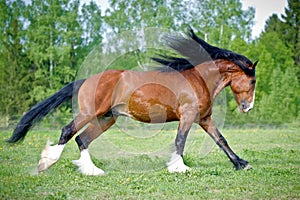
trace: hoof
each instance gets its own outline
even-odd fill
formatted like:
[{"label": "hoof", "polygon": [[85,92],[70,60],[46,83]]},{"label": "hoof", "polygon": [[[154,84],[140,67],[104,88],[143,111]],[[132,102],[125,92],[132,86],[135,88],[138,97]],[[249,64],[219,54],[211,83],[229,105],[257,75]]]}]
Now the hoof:
[{"label": "hoof", "polygon": [[87,149],[81,151],[81,156],[79,160],[73,160],[72,163],[78,167],[78,171],[85,175],[94,175],[96,176],[103,175],[105,174],[103,170],[95,166],[90,157],[89,153]]},{"label": "hoof", "polygon": [[252,167],[247,161],[240,159],[234,164],[235,169],[238,170],[248,170],[252,169]]},{"label": "hoof", "polygon": [[242,169],[245,170],[249,170],[254,168],[249,164],[248,164]]},{"label": "hoof", "polygon": [[170,162],[167,163],[168,169],[169,172],[172,173],[176,173],[176,172],[180,173],[184,173],[191,170],[189,167],[184,164],[182,157],[176,154],[173,154]]},{"label": "hoof", "polygon": [[59,159],[64,147],[64,145],[60,145],[50,146],[50,142],[48,141],[45,148],[44,149],[41,154],[41,159],[39,160],[38,171],[39,173],[48,169],[49,168],[59,160],[57,159]]},{"label": "hoof", "polygon": [[78,167],[78,171],[81,173],[85,175],[89,175],[100,176],[105,174],[103,170],[97,167],[92,163],[90,162],[85,162],[87,163],[82,162],[82,160],[78,159],[80,160],[73,160],[72,163]]},{"label": "hoof", "polygon": [[48,158],[42,158],[39,160],[38,171],[39,173],[44,171],[51,167],[51,166],[57,162],[57,160],[53,160]]},{"label": "hoof", "polygon": [[168,166],[168,171],[171,173],[184,173],[191,170],[189,167],[183,164],[184,165],[172,165]]}]

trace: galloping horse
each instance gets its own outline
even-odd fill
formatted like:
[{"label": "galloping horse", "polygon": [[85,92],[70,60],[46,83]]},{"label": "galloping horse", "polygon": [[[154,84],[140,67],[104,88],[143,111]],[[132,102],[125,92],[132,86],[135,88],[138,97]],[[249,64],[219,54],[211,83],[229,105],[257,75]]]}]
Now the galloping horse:
[{"label": "galloping horse", "polygon": [[257,61],[253,64],[248,58],[228,50],[213,46],[196,36],[192,28],[185,37],[168,37],[169,46],[184,57],[161,56],[151,59],[165,66],[156,70],[144,72],[121,70],[108,70],[95,75],[85,80],[78,80],[67,85],[51,97],[37,104],[22,117],[8,142],[13,143],[23,139],[30,128],[51,111],[67,100],[71,99],[73,95],[78,94],[79,114],[68,125],[63,128],[58,144],[52,146],[48,145],[42,152],[39,164],[39,172],[46,170],[59,160],[61,154],[67,142],[80,130],[87,125],[86,129],[75,138],[81,153],[80,159],[73,162],[84,175],[101,175],[105,172],[93,164],[88,149],[90,143],[113,125],[119,116],[126,116],[147,123],[161,123],[175,121],[179,121],[178,131],[175,141],[175,151],[167,165],[169,172],[184,172],[190,168],[184,164],[182,157],[187,136],[193,123],[199,124],[212,138],[215,142],[226,154],[236,169],[247,169],[251,168],[248,162],[238,157],[233,151],[212,121],[212,108],[215,98],[228,85],[233,92],[240,111],[247,112],[253,108],[255,92],[255,69]]}]

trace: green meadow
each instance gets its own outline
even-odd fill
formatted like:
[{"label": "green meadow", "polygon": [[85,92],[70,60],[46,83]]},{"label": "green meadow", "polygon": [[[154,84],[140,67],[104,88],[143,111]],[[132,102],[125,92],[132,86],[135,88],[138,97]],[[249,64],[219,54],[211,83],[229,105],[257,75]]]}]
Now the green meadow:
[{"label": "green meadow", "polygon": [[[117,158],[114,153],[108,151],[102,160],[96,150],[104,150],[106,146],[97,148],[97,143],[109,139],[111,144],[117,145],[120,141],[127,145],[119,148],[140,149],[149,148],[142,142],[136,142],[133,136],[123,135],[114,127],[97,140],[90,150],[96,165],[108,173],[103,176],[87,176],[81,175],[71,161],[79,158],[79,152],[73,140],[68,143],[59,162],[45,172],[37,174],[37,165],[41,151],[48,140],[57,141],[60,131],[42,131],[36,130],[29,132],[23,143],[10,145],[4,141],[11,136],[11,131],[1,131],[0,138],[0,199],[141,199],[300,199],[300,132],[296,129],[226,129],[222,131],[230,145],[239,156],[250,162],[254,169],[246,171],[236,171],[223,152],[217,147],[212,148],[205,156],[198,150],[202,148],[203,142],[206,138],[204,133],[195,131],[189,140],[184,158],[185,163],[193,169],[185,174],[176,173],[170,174],[161,162],[154,159],[148,159],[146,155],[122,157]],[[154,148],[168,144],[163,140],[152,139],[156,141],[147,141],[150,147]],[[172,143],[176,133],[171,130],[165,130],[162,134],[166,135],[166,139],[170,138],[170,144]],[[145,168],[138,168],[143,164]]]}]

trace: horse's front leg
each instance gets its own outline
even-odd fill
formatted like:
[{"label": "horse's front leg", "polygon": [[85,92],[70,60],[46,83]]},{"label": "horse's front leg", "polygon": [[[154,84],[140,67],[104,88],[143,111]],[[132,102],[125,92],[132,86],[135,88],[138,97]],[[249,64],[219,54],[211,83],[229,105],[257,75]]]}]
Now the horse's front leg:
[{"label": "horse's front leg", "polygon": [[200,126],[209,134],[219,147],[223,150],[230,160],[233,163],[236,170],[243,169],[250,169],[252,168],[247,161],[244,160],[238,157],[229,146],[226,140],[215,126],[211,118],[211,116],[200,122]]},{"label": "horse's front leg", "polygon": [[51,147],[49,141],[41,154],[41,158],[39,162],[38,171],[40,172],[44,171],[49,168],[58,161],[61,155],[66,144],[77,132],[79,130],[93,118],[90,116],[79,114],[77,117],[66,126],[62,129],[62,131],[58,144],[52,146]]}]

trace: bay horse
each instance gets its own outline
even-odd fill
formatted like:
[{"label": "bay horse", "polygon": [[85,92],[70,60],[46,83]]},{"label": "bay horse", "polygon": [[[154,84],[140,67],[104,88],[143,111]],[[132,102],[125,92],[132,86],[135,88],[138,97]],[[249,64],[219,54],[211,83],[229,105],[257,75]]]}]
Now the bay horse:
[{"label": "bay horse", "polygon": [[151,59],[165,66],[155,70],[142,72],[126,70],[108,70],[92,76],[84,80],[78,80],[70,83],[52,96],[36,105],[21,118],[8,142],[13,143],[23,140],[30,128],[50,112],[64,102],[78,94],[79,114],[67,125],[63,129],[57,145],[48,144],[42,152],[38,169],[39,173],[45,170],[58,161],[66,144],[76,133],[87,125],[86,129],[75,138],[80,151],[80,159],[72,162],[78,166],[80,172],[87,175],[103,175],[104,171],[93,164],[88,149],[90,143],[113,125],[119,116],[126,116],[145,123],[161,123],[175,121],[180,121],[175,142],[175,151],[167,165],[169,172],[186,172],[190,168],[183,163],[183,153],[188,133],[193,123],[199,124],[225,153],[233,164],[236,169],[248,169],[252,168],[247,162],[236,155],[215,125],[212,119],[212,109],[215,97],[228,85],[234,94],[240,112],[247,112],[253,108],[255,95],[255,69],[257,61],[253,64],[249,59],[244,56],[225,49],[218,48],[209,44],[200,38],[190,29],[186,36],[174,37],[170,36],[167,40],[169,46],[183,57],[161,55]]}]

